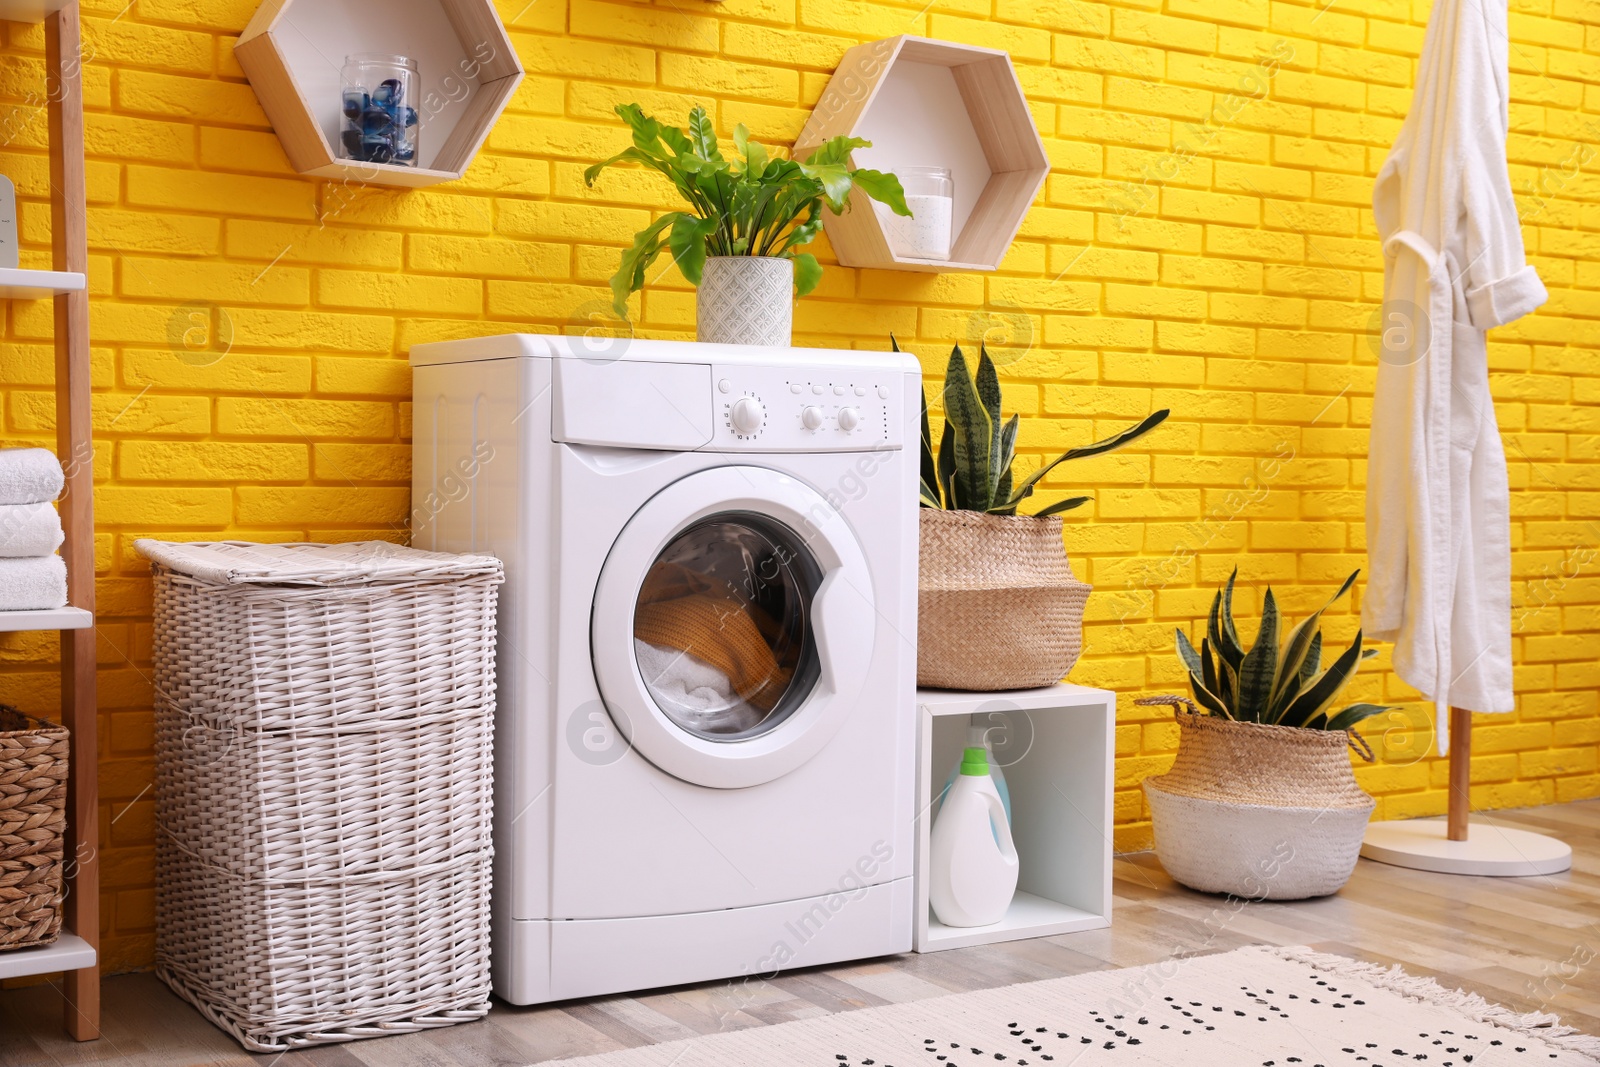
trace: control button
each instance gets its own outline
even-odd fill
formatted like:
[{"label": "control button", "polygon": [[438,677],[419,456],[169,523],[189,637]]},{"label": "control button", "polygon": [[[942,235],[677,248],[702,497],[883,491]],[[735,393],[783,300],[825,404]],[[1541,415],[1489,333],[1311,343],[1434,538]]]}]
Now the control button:
[{"label": "control button", "polygon": [[801,411],[801,422],[806,429],[813,430],[820,428],[824,420],[824,414],[821,407],[813,405],[808,405]]},{"label": "control button", "polygon": [[813,385],[811,388],[813,394],[818,395],[822,395],[824,391],[824,387],[820,385]]},{"label": "control button", "polygon": [[718,388],[720,392],[725,394],[731,391],[731,383],[728,379],[724,378],[718,381]]},{"label": "control button", "polygon": [[754,397],[746,396],[734,402],[730,411],[730,421],[735,431],[741,434],[753,434],[760,430],[764,424],[765,410],[760,401]]},{"label": "control button", "polygon": [[839,410],[837,420],[839,428],[844,431],[853,431],[859,426],[861,421],[859,409],[852,407],[844,407]]},{"label": "control button", "polygon": [[792,394],[800,394],[803,390],[803,386],[798,383],[791,383],[789,387]]},{"label": "control button", "polygon": [[854,395],[858,397],[862,397],[866,395],[866,389],[861,386],[854,386],[853,389]]},{"label": "control button", "polygon": [[845,387],[837,385],[833,387],[833,395],[841,396],[845,394]]},{"label": "control button", "polygon": [[889,395],[889,390],[883,386],[879,386],[877,389],[877,393],[880,399],[888,399]]}]

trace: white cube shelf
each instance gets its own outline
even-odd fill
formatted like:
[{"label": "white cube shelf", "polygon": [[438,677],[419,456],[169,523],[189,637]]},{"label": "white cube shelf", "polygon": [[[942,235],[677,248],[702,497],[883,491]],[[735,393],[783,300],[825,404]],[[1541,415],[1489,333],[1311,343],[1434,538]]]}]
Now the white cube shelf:
[{"label": "white cube shelf", "polygon": [[[916,920],[913,947],[925,952],[1109,927],[1112,904],[1112,799],[1116,695],[1108,691],[1063,684],[1039,689],[988,693],[918,690],[919,734]],[[996,762],[1003,769],[1012,802],[1012,832],[1020,860],[1019,889],[1004,920],[989,926],[969,928],[946,927],[933,916],[928,900],[929,834],[947,777],[959,759],[973,715],[984,716]]]}]

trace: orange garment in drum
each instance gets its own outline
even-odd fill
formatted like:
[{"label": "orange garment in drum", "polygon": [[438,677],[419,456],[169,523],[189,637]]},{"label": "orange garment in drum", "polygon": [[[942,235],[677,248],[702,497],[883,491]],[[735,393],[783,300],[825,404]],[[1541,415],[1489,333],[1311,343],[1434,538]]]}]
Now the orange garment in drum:
[{"label": "orange garment in drum", "polygon": [[750,705],[769,712],[788,686],[790,671],[780,666],[750,607],[722,583],[691,569],[670,563],[653,568],[642,587],[635,610],[634,637],[650,644],[685,651],[727,675],[734,690]]}]

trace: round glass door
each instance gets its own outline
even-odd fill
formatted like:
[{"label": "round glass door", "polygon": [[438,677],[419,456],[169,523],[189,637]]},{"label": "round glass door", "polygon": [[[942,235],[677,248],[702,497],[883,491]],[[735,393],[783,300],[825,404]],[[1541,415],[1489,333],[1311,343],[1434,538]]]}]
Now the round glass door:
[{"label": "round glass door", "polygon": [[822,572],[812,554],[792,530],[765,517],[748,512],[724,512],[693,523],[670,540],[646,571],[634,605],[633,643],[640,676],[652,701],[672,724],[696,738],[721,742],[746,740],[766,733],[782,723],[813,692],[820,672],[811,613]]}]

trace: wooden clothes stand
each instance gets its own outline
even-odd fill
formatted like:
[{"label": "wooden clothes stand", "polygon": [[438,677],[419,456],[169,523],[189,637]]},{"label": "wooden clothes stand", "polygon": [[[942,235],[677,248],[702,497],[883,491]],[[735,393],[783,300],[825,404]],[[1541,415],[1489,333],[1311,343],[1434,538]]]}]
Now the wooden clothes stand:
[{"label": "wooden clothes stand", "polygon": [[1472,712],[1452,706],[1449,718],[1449,787],[1446,819],[1419,819],[1373,823],[1368,827],[1361,851],[1362,857],[1394,865],[1439,873],[1484,876],[1531,876],[1555,874],[1571,869],[1571,847],[1554,838],[1524,830],[1488,823],[1469,824]]},{"label": "wooden clothes stand", "polygon": [[0,631],[58,630],[61,638],[61,721],[70,731],[64,923],[56,942],[39,947],[0,953],[0,979],[62,973],[66,1031],[77,1041],[100,1036],[97,741],[94,612],[93,476],[91,424],[89,315],[86,282],[87,257],[82,61],[79,3],[54,0],[0,0],[0,19],[45,23],[53,271],[0,268],[0,299],[54,299],[57,453],[65,471],[65,491],[58,505],[65,538],[61,551],[68,571],[68,607],[49,610],[0,612]]}]

